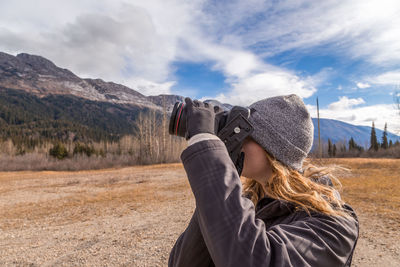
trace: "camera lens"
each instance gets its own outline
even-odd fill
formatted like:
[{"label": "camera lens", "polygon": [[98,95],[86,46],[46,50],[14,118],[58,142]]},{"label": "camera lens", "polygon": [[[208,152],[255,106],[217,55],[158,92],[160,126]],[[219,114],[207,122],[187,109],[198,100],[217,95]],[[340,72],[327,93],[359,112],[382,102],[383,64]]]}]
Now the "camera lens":
[{"label": "camera lens", "polygon": [[185,104],[181,102],[176,102],[174,106],[173,110],[171,114],[169,126],[169,132],[171,135],[175,135],[183,137],[185,137],[186,129],[186,113]]}]

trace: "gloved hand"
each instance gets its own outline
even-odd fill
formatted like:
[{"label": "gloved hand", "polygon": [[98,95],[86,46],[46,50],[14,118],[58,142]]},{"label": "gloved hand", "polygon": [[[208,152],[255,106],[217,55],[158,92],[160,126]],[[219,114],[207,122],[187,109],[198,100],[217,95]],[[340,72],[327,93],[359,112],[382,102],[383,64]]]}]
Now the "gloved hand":
[{"label": "gloved hand", "polygon": [[215,134],[218,135],[218,130],[220,130],[225,126],[228,115],[228,113],[230,112],[226,111],[218,106],[214,106],[215,118]]},{"label": "gloved hand", "polygon": [[200,101],[196,100],[192,101],[189,97],[185,98],[186,106],[186,125],[187,129],[186,136],[186,140],[190,139],[193,136],[199,133],[208,133],[215,134],[215,110],[213,105],[208,103],[204,103]]}]

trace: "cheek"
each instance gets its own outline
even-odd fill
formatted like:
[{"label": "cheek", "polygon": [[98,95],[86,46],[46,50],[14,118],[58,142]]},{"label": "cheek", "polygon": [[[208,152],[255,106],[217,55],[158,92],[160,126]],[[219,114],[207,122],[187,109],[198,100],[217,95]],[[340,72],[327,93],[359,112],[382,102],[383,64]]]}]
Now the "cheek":
[{"label": "cheek", "polygon": [[244,173],[249,176],[254,176],[260,176],[265,172],[268,167],[268,162],[265,153],[263,149],[256,146],[247,146],[245,150]]}]

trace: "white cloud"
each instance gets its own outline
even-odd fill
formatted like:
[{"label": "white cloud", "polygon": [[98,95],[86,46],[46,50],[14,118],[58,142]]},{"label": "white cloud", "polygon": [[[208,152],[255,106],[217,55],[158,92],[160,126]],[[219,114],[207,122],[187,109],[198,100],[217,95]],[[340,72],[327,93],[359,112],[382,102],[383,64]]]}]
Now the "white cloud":
[{"label": "white cloud", "polygon": [[[256,74],[246,78],[240,79],[233,83],[233,89],[227,93],[221,93],[214,98],[223,103],[228,103],[238,105],[247,106],[254,102],[264,98],[280,95],[291,94],[293,93],[305,98],[311,96],[317,89],[310,84],[306,82],[295,75],[287,72],[276,70],[278,71],[272,71]],[[205,97],[201,99],[204,100],[211,97]]]},{"label": "white cloud", "polygon": [[[316,90],[312,82],[317,82],[317,77],[312,77],[306,81],[292,72],[266,64],[254,54],[241,47],[214,40],[219,36],[209,34],[205,29],[207,25],[207,1],[188,1],[175,0],[166,2],[153,0],[143,2],[133,1],[87,1],[81,6],[74,1],[62,4],[62,8],[69,13],[64,13],[57,7],[55,13],[48,13],[46,9],[54,7],[54,1],[43,0],[24,6],[21,0],[0,3],[0,39],[5,41],[0,43],[0,50],[13,53],[24,52],[39,54],[53,61],[58,65],[69,69],[83,77],[101,78],[125,84],[144,94],[169,93],[175,83],[171,63],[175,61],[214,62],[213,69],[221,71],[232,86],[232,90],[224,97],[230,102],[248,102],[263,97],[294,92],[304,97],[310,96]],[[250,15],[260,3],[256,1],[243,5],[242,16]],[[17,21],[13,18],[17,16],[25,18]],[[20,10],[21,5],[27,8]]]},{"label": "white cloud", "polygon": [[[266,64],[260,60],[257,56],[250,52],[234,49],[224,46],[212,43],[206,40],[200,40],[193,37],[185,41],[187,41],[191,48],[184,57],[184,59],[190,61],[194,58],[200,58],[201,60],[217,62],[213,65],[214,70],[221,70],[226,76],[226,77],[234,79],[247,77],[266,68]],[[271,66],[270,66],[267,68],[276,68]]]},{"label": "white cloud", "polygon": [[[244,1],[234,1],[227,3],[216,4],[210,19],[211,23],[207,29],[211,32],[226,34],[225,36],[234,36],[235,43],[245,47],[250,47],[267,56],[271,56],[284,51],[315,48],[321,45],[330,45],[332,53],[338,53],[354,58],[361,58],[377,64],[397,64],[400,57],[400,10],[400,2],[396,0],[364,0],[342,1],[330,0],[320,1],[304,0],[302,1],[284,1],[274,2],[266,1],[257,3],[257,8],[247,8],[246,12],[240,12]],[[246,25],[241,28],[237,25]],[[257,20],[253,18],[262,18]]]},{"label": "white cloud", "polygon": [[127,85],[131,88],[136,88],[134,89],[138,91],[145,95],[152,95],[167,94],[171,94],[171,87],[174,86],[175,82],[173,81],[168,82],[160,83],[153,82],[145,79],[139,78],[131,78],[133,79],[129,79],[122,81],[122,83]]},{"label": "white cloud", "polygon": [[[80,76],[85,77],[100,78],[132,86],[136,84],[144,84],[144,80],[149,84],[170,84],[175,80],[171,76],[171,63],[178,58],[179,40],[194,33],[192,18],[195,19],[199,1],[191,1],[190,5],[182,1],[147,1],[143,2],[133,1],[71,1],[59,3],[61,1],[40,0],[33,2],[18,0],[14,1],[0,1],[0,51],[14,54],[24,52],[41,55],[51,60],[58,65],[71,70]],[[165,86],[156,86],[161,93],[165,91]],[[147,89],[140,91],[144,94]]]},{"label": "white cloud", "polygon": [[[264,62],[264,57],[291,50],[317,49],[321,45],[328,45],[332,52],[368,60],[377,64],[387,64],[398,63],[400,59],[400,2],[395,0],[314,1],[310,0],[277,2],[257,0],[242,1],[172,0],[168,1],[150,0],[145,1],[125,0],[108,1],[104,0],[66,1],[39,0],[35,1],[13,0],[3,0],[0,4],[0,50],[10,53],[25,52],[42,55],[58,65],[69,69],[81,76],[110,80],[128,85],[142,92],[167,92],[174,82],[172,63],[176,61],[212,62],[215,70],[222,71],[231,85],[231,91],[217,96],[220,100],[225,99],[232,103],[243,103],[278,94],[296,93],[305,98],[311,96],[332,70],[326,69],[316,75],[304,78],[289,70],[274,67]],[[376,77],[377,81],[398,79],[395,72],[386,77]],[[149,84],[148,89],[138,85]]]},{"label": "white cloud", "polygon": [[371,87],[370,84],[366,83],[359,82],[356,84],[358,88],[362,89]]},{"label": "white cloud", "polygon": [[332,76],[336,75],[336,71],[334,70],[330,67],[326,67],[324,68],[323,68],[318,72],[312,75],[305,78],[306,82],[311,84],[316,87],[320,87],[319,86],[324,84],[331,79]]},{"label": "white cloud", "polygon": [[[223,103],[246,106],[261,99],[279,95],[296,94],[303,98],[307,98],[313,95],[317,91],[317,87],[326,81],[333,72],[331,68],[324,68],[319,72],[311,76],[304,77],[300,77],[296,74],[288,70],[276,67],[266,64],[258,63],[254,69],[259,71],[253,71],[252,74],[230,80],[232,87],[230,91],[226,93],[220,93],[214,98]],[[205,96],[201,99],[204,100],[212,98],[211,96]],[[229,76],[229,72],[225,75]]]},{"label": "white cloud", "polygon": [[369,82],[374,84],[381,85],[391,85],[400,86],[400,70],[392,70],[394,71],[389,71],[375,76],[366,78]]},{"label": "white cloud", "polygon": [[351,99],[347,98],[349,97],[343,96],[341,97],[339,97],[339,101],[335,102],[332,103],[328,105],[328,109],[334,111],[347,110],[345,109],[351,108],[358,105],[363,104],[366,102],[361,98]]}]

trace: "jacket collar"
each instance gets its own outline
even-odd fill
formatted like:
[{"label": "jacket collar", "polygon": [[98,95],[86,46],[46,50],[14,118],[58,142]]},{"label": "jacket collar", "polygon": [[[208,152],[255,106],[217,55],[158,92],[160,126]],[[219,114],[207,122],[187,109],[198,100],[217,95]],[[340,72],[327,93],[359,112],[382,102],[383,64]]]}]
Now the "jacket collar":
[{"label": "jacket collar", "polygon": [[279,217],[287,215],[294,212],[294,205],[286,201],[282,200],[273,199],[269,197],[264,197],[257,203],[256,208],[256,216],[264,220],[268,220]]}]

